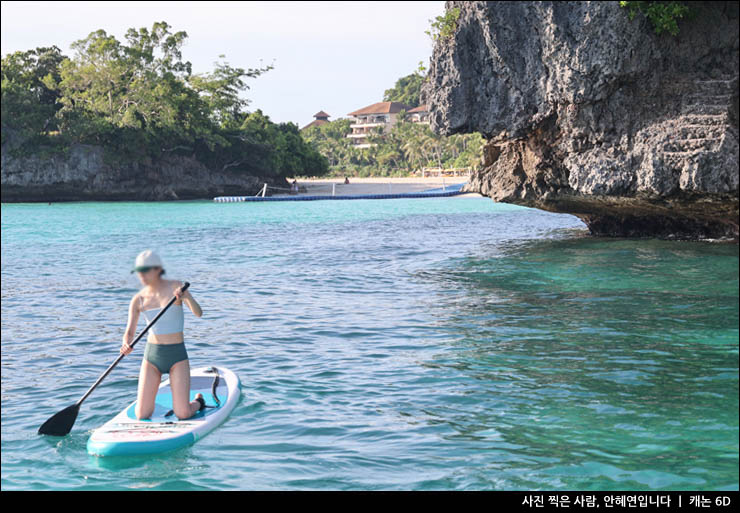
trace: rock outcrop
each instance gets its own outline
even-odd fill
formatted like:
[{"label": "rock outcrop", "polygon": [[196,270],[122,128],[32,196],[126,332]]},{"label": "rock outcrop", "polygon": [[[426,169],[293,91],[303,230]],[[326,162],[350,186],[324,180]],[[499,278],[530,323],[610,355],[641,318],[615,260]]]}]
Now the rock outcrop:
[{"label": "rock outcrop", "polygon": [[454,36],[437,40],[431,62],[429,79],[422,94],[432,113],[432,129],[445,134],[479,131],[489,140],[484,150],[483,167],[465,188],[505,202],[578,215],[595,235],[644,236],[671,238],[738,238],[738,65],[739,59],[738,2],[691,2],[695,15],[679,22],[679,36],[657,35],[641,13],[631,20],[617,2],[465,2],[447,2],[447,9],[461,9]]},{"label": "rock outcrop", "polygon": [[[145,161],[137,163],[106,163],[102,147],[78,144],[72,146],[66,154],[20,156],[11,156],[11,152],[3,148],[1,172],[1,194],[3,202],[40,201],[130,200],[135,201],[188,199],[207,199],[221,195],[242,195],[255,194],[262,186],[265,180],[249,175],[210,170],[194,158],[183,156],[167,156],[157,162]],[[274,183],[274,179],[268,179],[268,183]]]}]

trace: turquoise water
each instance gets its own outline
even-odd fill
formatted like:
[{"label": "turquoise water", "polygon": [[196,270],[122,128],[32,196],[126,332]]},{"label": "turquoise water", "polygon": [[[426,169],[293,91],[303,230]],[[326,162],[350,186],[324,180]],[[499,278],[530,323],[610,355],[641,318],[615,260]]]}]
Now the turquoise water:
[{"label": "turquoise water", "polygon": [[[491,202],[481,198],[333,201],[220,205],[208,202],[21,204],[2,205],[2,489],[163,489],[302,489],[693,490],[738,489],[738,245],[590,238],[577,218]],[[96,458],[85,453],[89,434],[134,400],[143,345],[139,345],[87,399],[70,435],[59,439],[35,434],[41,422],[78,399],[117,356],[130,299],[139,286],[129,271],[137,254],[148,247],[161,253],[169,277],[188,280],[205,313],[200,320],[186,311],[186,342],[193,366],[223,364],[241,376],[242,399],[228,421],[195,445],[156,457]]]}]

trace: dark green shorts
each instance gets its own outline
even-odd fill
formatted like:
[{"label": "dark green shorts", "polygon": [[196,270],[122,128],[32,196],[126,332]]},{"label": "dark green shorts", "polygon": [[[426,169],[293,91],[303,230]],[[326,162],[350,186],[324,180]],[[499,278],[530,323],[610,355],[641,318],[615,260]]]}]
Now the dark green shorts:
[{"label": "dark green shorts", "polygon": [[144,359],[152,364],[163,374],[168,373],[173,365],[183,360],[187,360],[188,356],[184,342],[177,344],[157,344],[147,343],[145,348]]}]

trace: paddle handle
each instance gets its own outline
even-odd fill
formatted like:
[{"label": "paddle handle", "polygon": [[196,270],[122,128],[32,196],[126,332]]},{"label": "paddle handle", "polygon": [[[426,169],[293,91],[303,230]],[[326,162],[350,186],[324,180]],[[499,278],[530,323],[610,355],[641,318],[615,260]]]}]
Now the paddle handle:
[{"label": "paddle handle", "polygon": [[[117,358],[98,379],[88,390],[76,404],[79,406],[106,377],[125,356],[122,352]],[[177,299],[175,295],[168,303],[142,331],[130,345],[132,348],[165,312]],[[189,286],[189,282],[185,282],[181,288],[182,292],[186,291]]]}]

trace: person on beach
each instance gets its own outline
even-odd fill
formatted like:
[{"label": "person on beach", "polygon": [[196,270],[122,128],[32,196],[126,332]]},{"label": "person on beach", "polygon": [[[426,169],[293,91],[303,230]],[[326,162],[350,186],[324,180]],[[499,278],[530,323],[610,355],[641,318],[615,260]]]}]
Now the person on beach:
[{"label": "person on beach", "polygon": [[348,178],[346,175],[345,178],[344,184],[348,184],[350,183]]},{"label": "person on beach", "polygon": [[190,391],[190,369],[188,357],[183,338],[184,318],[182,305],[183,301],[198,318],[202,316],[201,306],[194,300],[188,289],[183,293],[181,289],[183,283],[179,281],[163,279],[165,272],[161,259],[156,253],[148,250],[137,255],[134,269],[130,272],[136,272],[140,281],[144,286],[132,299],[129,306],[128,321],[120,352],[127,355],[133,350],[130,344],[134,337],[140,314],[143,314],[149,324],[174,295],[177,299],[149,330],[147,342],[140,370],[137,400],[135,412],[138,419],[148,419],[154,411],[156,395],[160,384],[162,374],[169,373],[174,414],[181,420],[189,418],[206,406],[202,394],[197,394],[194,401],[189,401]]}]

